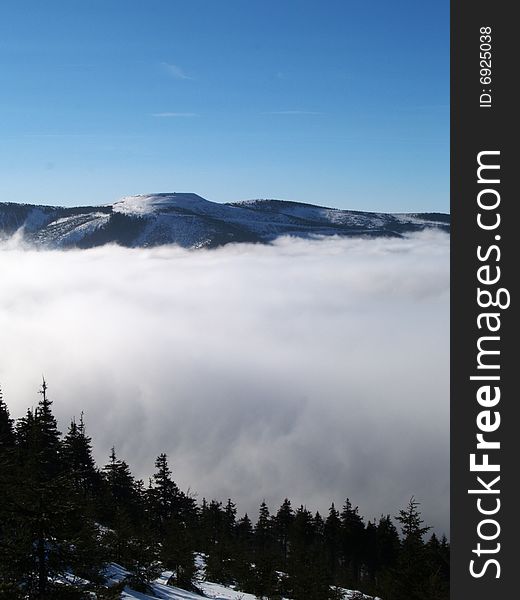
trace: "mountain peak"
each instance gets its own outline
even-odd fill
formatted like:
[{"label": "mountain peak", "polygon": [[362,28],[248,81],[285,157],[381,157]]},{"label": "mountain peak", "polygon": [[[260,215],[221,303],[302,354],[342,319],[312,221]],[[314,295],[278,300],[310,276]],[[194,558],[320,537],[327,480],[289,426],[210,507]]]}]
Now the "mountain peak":
[{"label": "mountain peak", "polygon": [[213,204],[195,193],[175,192],[170,193],[157,193],[128,196],[122,198],[112,205],[114,212],[138,216],[143,216],[166,210],[170,208],[192,208],[196,205],[205,204]]}]

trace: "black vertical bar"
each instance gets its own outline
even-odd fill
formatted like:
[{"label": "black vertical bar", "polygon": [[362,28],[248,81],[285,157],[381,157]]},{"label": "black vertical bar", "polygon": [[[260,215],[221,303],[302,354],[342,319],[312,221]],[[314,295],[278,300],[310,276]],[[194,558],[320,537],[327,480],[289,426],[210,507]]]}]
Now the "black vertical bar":
[{"label": "black vertical bar", "polygon": [[[520,502],[517,488],[520,481],[520,423],[518,419],[520,399],[516,373],[520,373],[520,354],[517,341],[516,296],[512,288],[519,273],[520,251],[516,244],[520,197],[518,189],[520,169],[517,137],[520,105],[518,87],[520,25],[513,15],[516,3],[504,1],[453,0],[451,6],[451,202],[452,224],[451,289],[451,598],[458,600],[496,600],[520,596],[520,555],[519,542]],[[484,406],[477,401],[477,392],[487,384],[494,395],[496,386],[500,388],[501,399],[495,407]],[[500,467],[500,471],[470,471],[470,454],[475,454],[475,462],[482,463],[486,453],[490,463]],[[478,287],[489,291],[503,306],[484,308],[478,302]],[[478,368],[478,340],[483,336],[494,336],[500,339],[481,341],[481,347],[501,353],[481,355],[481,364],[498,368]],[[477,449],[477,433],[482,433],[486,441],[500,441],[500,449]],[[493,430],[500,412],[500,424],[496,430],[484,433],[478,427],[479,412],[490,410],[488,420],[479,422]],[[481,156],[481,161],[501,168],[482,170],[480,184],[478,180],[478,153],[495,151]],[[493,284],[478,282],[478,269],[487,265],[489,270],[480,270],[482,280],[493,280],[500,271],[500,280]],[[486,226],[494,225],[500,214],[500,223],[494,230],[479,227],[479,212],[481,221]],[[484,313],[499,314],[488,322],[478,316]],[[499,376],[499,380],[470,380],[472,376],[484,377]],[[498,293],[500,288],[511,292],[511,305],[506,309],[507,292]],[[487,493],[476,477],[481,478],[493,491]],[[491,320],[498,330],[490,333],[488,325]],[[485,79],[489,65],[491,81]],[[491,487],[491,483],[498,475],[501,479]],[[471,495],[467,490],[483,490]],[[497,509],[496,515],[483,514]],[[494,200],[500,203],[492,210]]]}]

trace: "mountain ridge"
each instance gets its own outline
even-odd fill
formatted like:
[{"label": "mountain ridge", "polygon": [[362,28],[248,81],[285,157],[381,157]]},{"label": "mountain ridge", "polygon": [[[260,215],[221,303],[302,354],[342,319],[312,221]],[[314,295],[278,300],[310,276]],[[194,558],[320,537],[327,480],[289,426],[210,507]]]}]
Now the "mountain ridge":
[{"label": "mountain ridge", "polygon": [[124,197],[112,204],[69,207],[32,204],[0,203],[0,237],[8,238],[18,232],[25,242],[44,248],[89,248],[111,243],[129,247],[148,247],[175,243],[187,248],[217,247],[229,243],[269,243],[281,236],[312,237],[331,236],[398,237],[427,229],[434,229],[450,232],[450,216],[443,213],[388,213],[347,210],[293,201],[270,199],[258,199],[227,203],[215,203],[196,194],[187,193],[158,193]]}]

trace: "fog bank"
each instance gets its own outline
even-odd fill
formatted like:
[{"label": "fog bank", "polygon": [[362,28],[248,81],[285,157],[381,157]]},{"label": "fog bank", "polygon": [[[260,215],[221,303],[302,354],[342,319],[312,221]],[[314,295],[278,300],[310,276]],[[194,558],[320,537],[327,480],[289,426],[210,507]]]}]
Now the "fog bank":
[{"label": "fog bank", "polygon": [[444,234],[426,233],[404,240],[387,239],[365,240],[340,239],[308,240],[282,239],[270,246],[236,245],[214,250],[187,251],[174,247],[133,250],[111,247],[77,251],[36,251],[5,242],[0,249],[0,383],[14,418],[37,403],[41,375],[45,374],[61,430],[84,409],[88,433],[93,437],[98,464],[105,464],[112,444],[138,476],[148,479],[158,453],[167,452],[177,483],[205,497],[234,498],[240,510],[256,518],[258,504],[264,497],[274,511],[285,497],[326,513],[331,500],[340,506],[347,495],[368,519],[399,510],[413,493],[422,504],[423,515],[440,533],[449,531],[449,237]]}]

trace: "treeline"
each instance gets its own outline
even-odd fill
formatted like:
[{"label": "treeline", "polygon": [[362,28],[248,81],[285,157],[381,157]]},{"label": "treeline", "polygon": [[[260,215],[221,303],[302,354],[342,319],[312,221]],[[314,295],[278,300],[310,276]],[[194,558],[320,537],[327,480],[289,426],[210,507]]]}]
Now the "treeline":
[{"label": "treeline", "polygon": [[[155,471],[148,484],[134,478],[127,463],[112,449],[107,464],[98,469],[93,459],[91,439],[86,433],[83,417],[71,422],[65,435],[60,434],[44,381],[37,407],[14,423],[0,392],[0,599],[119,599],[124,583],[144,593],[163,570],[172,572],[169,584],[196,591],[197,555],[205,557],[205,577],[264,599],[331,600],[342,598],[340,587],[355,589],[390,600],[443,600],[448,598],[449,564],[449,543],[432,535],[425,539],[430,528],[424,525],[414,498],[396,517],[400,533],[388,515],[367,523],[348,499],[339,510],[332,504],[327,515],[313,514],[304,506],[294,509],[287,498],[273,514],[263,501],[254,523],[247,514],[238,519],[235,502],[204,501],[200,504],[176,485],[164,453],[155,460]],[[107,562],[119,563],[131,573],[127,580],[117,585],[107,585],[103,572]]]}]

